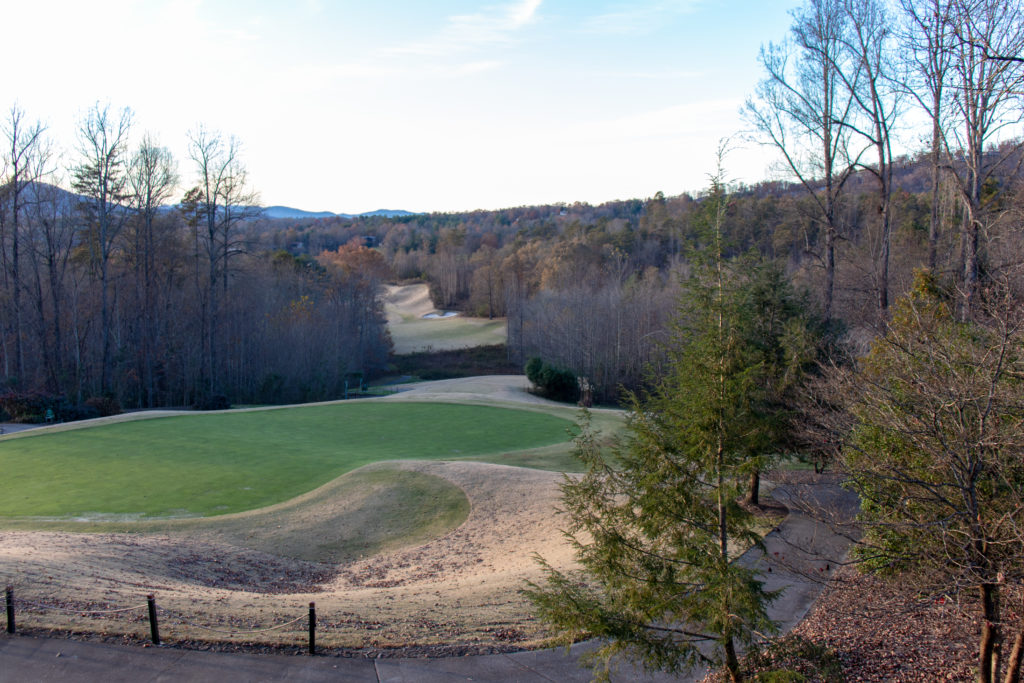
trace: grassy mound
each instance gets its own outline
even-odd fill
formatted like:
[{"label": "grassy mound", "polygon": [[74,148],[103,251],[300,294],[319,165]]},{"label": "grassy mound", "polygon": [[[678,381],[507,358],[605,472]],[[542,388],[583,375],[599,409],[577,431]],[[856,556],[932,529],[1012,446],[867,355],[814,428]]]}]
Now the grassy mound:
[{"label": "grassy mound", "polygon": [[199,517],[228,514],[277,504],[308,492],[356,468],[377,461],[395,459],[479,459],[492,461],[500,455],[567,442],[569,421],[542,413],[491,407],[435,403],[355,402],[271,410],[194,415],[127,422],[56,433],[47,433],[0,441],[0,517],[46,517],[92,521],[139,520],[156,517]]},{"label": "grassy mound", "polygon": [[469,500],[460,488],[438,477],[406,470],[384,463],[367,466],[348,473],[311,493],[270,508],[213,518],[144,524],[140,527],[146,531],[189,532],[189,537],[215,541],[295,559],[326,563],[343,563],[406,546],[419,544],[447,533],[465,521],[470,509]]}]

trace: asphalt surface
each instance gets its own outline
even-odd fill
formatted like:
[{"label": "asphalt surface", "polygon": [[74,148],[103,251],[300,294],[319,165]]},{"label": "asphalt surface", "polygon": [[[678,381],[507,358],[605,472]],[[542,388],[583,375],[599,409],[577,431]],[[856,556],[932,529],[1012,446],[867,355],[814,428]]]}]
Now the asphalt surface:
[{"label": "asphalt surface", "polygon": [[[125,646],[1,633],[0,638],[0,683],[34,681],[103,681],[107,683],[147,681],[213,681],[223,683],[234,681],[343,681],[449,683],[460,681],[545,682],[591,681],[591,672],[577,663],[581,654],[597,645],[583,642],[568,652],[563,648],[493,655],[430,659],[360,658],[227,654],[162,647]],[[819,514],[822,509],[846,520],[855,508],[855,499],[834,485],[778,486],[771,496],[789,506],[792,512],[765,540],[765,552],[751,550],[738,561],[761,569],[766,590],[784,589],[782,595],[769,608],[769,616],[778,623],[782,632],[790,630],[804,617],[837,565],[845,556],[850,540]],[[685,676],[649,675],[624,661],[611,678],[617,681],[699,681],[706,672],[697,670]]]}]

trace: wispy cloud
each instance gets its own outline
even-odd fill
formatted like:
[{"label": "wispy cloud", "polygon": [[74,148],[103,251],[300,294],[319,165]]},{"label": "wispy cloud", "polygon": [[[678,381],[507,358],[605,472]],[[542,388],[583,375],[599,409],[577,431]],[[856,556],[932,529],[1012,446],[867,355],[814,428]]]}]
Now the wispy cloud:
[{"label": "wispy cloud", "polygon": [[478,13],[451,16],[444,27],[435,35],[422,41],[388,49],[391,54],[410,54],[438,57],[496,44],[502,44],[512,42],[516,33],[533,23],[536,19],[543,0],[520,0],[514,3],[490,7]]},{"label": "wispy cloud", "polygon": [[606,12],[592,16],[584,22],[582,27],[585,32],[608,34],[640,34],[647,33],[657,28],[668,16],[691,13],[700,5],[703,0],[656,0],[639,3],[619,3]]},{"label": "wispy cloud", "polygon": [[727,98],[679,104],[652,110],[635,112],[621,117],[596,120],[574,124],[571,130],[563,130],[558,135],[585,140],[634,140],[647,138],[664,140],[693,139],[716,139],[733,133],[738,120],[740,100]]},{"label": "wispy cloud", "polygon": [[295,65],[281,71],[278,81],[291,91],[306,92],[316,92],[336,86],[341,82],[364,81],[393,81],[411,76],[441,80],[473,76],[502,67],[504,63],[494,59],[454,63],[424,63],[413,65],[382,61],[367,61],[322,65],[306,63]]},{"label": "wispy cloud", "polygon": [[599,77],[606,79],[647,80],[661,81],[682,80],[689,80],[701,78],[706,72],[702,70],[676,69],[656,69],[643,70],[615,70],[599,72]]}]

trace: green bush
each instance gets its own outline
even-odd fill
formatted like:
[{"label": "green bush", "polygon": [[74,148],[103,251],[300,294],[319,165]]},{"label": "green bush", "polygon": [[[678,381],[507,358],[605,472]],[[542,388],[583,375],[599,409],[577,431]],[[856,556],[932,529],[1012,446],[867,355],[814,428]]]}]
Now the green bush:
[{"label": "green bush", "polygon": [[534,386],[538,394],[550,399],[563,402],[574,402],[578,400],[579,392],[576,375],[572,371],[545,363],[540,358],[534,357],[527,362],[524,370],[527,377]]},{"label": "green bush", "polygon": [[544,367],[543,361],[538,357],[532,357],[527,362],[525,366],[525,373],[529,381],[539,387],[541,383],[541,372]]}]

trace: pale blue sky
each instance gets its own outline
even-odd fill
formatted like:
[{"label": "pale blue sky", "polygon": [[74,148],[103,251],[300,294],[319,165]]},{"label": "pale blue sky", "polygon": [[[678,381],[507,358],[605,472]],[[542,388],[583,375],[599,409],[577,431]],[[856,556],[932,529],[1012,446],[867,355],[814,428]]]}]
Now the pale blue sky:
[{"label": "pale blue sky", "polygon": [[[0,0],[5,27],[4,53],[21,57],[17,65],[0,71],[0,105],[5,111],[16,101],[32,119],[41,119],[71,158],[75,120],[97,100],[135,110],[135,133],[149,132],[178,156],[183,186],[192,179],[185,151],[186,132],[200,123],[240,138],[252,184],[266,205],[283,204],[305,209],[358,212],[382,208],[452,211],[555,202],[597,202],[697,190],[705,185],[719,138],[740,133],[743,124],[737,111],[760,77],[757,55],[761,43],[781,40],[788,30],[792,0],[634,0],[354,1],[82,0]],[[768,175],[765,151],[741,147],[728,157],[729,176],[752,183]]]}]

